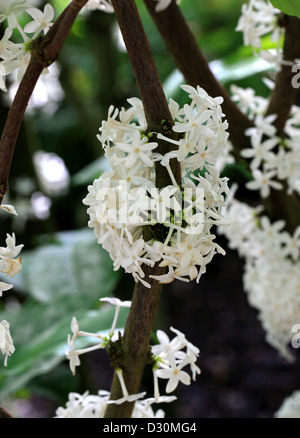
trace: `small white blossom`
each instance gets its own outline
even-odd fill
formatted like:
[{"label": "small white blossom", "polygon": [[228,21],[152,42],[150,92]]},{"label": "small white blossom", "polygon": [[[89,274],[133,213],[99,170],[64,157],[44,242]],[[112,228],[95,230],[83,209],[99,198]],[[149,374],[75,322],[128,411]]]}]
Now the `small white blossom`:
[{"label": "small white blossom", "polygon": [[168,379],[168,382],[166,388],[167,393],[173,392],[177,387],[180,381],[181,382],[186,385],[190,385],[190,378],[189,374],[181,369],[186,364],[183,362],[181,362],[177,365],[174,357],[171,354],[168,359],[169,359],[169,366],[163,366],[156,371],[156,375],[160,378],[164,379]]},{"label": "small white blossom", "polygon": [[178,330],[171,327],[171,331],[175,333],[176,335],[171,341],[166,333],[161,330],[156,331],[157,337],[160,343],[151,347],[152,354],[154,355],[155,360],[155,364],[153,368],[154,386],[154,395],[156,399],[159,397],[158,378],[168,379],[166,390],[167,393],[171,392],[175,390],[179,382],[189,385],[191,380],[189,374],[181,369],[189,365],[192,373],[193,380],[195,380],[197,374],[200,374],[201,370],[196,364],[197,359],[199,355],[199,349],[186,339],[185,335]]},{"label": "small white blossom", "polygon": [[10,324],[5,320],[3,320],[0,324],[0,350],[3,355],[5,355],[4,365],[7,366],[7,362],[8,356],[12,355],[14,353],[15,349],[12,338],[10,332]]},{"label": "small white blossom", "polygon": [[50,3],[47,3],[44,8],[43,12],[36,8],[31,8],[27,9],[27,13],[34,19],[25,26],[24,31],[27,33],[34,33],[33,38],[43,31],[45,35],[53,24],[54,15],[55,13],[53,8]]},{"label": "small white blossom", "polygon": [[271,171],[263,173],[263,172],[258,169],[254,169],[252,173],[254,179],[251,181],[246,183],[246,187],[251,190],[259,190],[262,197],[265,198],[269,196],[271,187],[272,188],[278,190],[282,190],[282,184],[276,181],[271,180],[276,175],[275,171]]},{"label": "small white blossom", "polygon": [[2,204],[0,207],[0,209],[2,209],[12,214],[17,215],[17,213],[15,207],[11,205],[6,205]]},{"label": "small white blossom", "polygon": [[250,0],[249,2],[242,5],[241,16],[237,24],[236,31],[243,31],[244,43],[245,46],[251,46],[256,49],[261,49],[261,37],[270,33],[273,41],[278,41],[280,34],[278,31],[277,19],[276,18],[280,11],[272,6],[268,1],[260,0]]}]

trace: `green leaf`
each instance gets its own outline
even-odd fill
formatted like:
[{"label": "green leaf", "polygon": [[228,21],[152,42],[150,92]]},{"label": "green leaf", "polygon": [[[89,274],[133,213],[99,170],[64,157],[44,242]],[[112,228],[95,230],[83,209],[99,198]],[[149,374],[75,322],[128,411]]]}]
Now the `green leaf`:
[{"label": "green leaf", "polygon": [[[120,278],[121,273],[113,271],[112,261],[109,256],[96,241],[93,231],[89,229],[84,230],[63,232],[54,235],[55,244],[47,244],[27,253],[22,254],[22,284],[29,297],[22,306],[15,308],[10,308],[0,312],[0,320],[6,319],[10,324],[11,332],[16,350],[14,354],[8,358],[8,364],[7,368],[0,366],[0,396],[6,396],[15,392],[31,381],[35,377],[48,372],[56,367],[59,363],[65,359],[65,351],[67,347],[67,336],[70,331],[71,317],[76,316],[82,330],[90,332],[108,331],[111,325],[114,312],[114,307],[98,302],[100,297],[111,296]],[[124,326],[127,313],[124,309],[119,321],[120,327]],[[77,343],[80,349],[92,340],[84,338]]]},{"label": "green leaf", "polygon": [[[15,353],[8,359],[8,368],[0,367],[0,397],[4,397],[14,393],[18,390],[23,387],[34,378],[49,372],[65,359],[65,352],[67,349],[67,335],[71,333],[70,326],[72,316],[76,316],[82,330],[99,333],[107,333],[111,325],[114,313],[114,308],[105,306],[93,311],[83,310],[77,308],[64,313],[64,317],[60,317],[62,312],[58,312],[59,317],[55,318],[53,312],[48,304],[41,305],[32,301],[16,311],[6,312],[5,317],[10,321],[11,327],[11,331],[16,349]],[[123,328],[128,312],[125,308],[121,310],[119,318],[119,326]],[[88,338],[78,339],[78,348],[82,348],[88,345],[93,345],[92,340]],[[58,309],[65,304],[61,298],[50,304],[54,307]],[[72,299],[67,302],[71,305]],[[37,311],[40,317],[36,318]]]},{"label": "green leaf", "polygon": [[94,179],[98,178],[106,171],[111,170],[109,166],[108,161],[105,156],[101,156],[101,157],[97,159],[82,169],[73,176],[71,182],[74,187],[79,186],[92,184]]},{"label": "green leaf", "polygon": [[299,0],[270,0],[270,1],[274,7],[280,10],[284,13],[288,15],[296,16],[296,17],[300,18],[300,7]]},{"label": "green leaf", "polygon": [[107,295],[113,290],[120,277],[120,272],[113,271],[112,261],[106,251],[96,242],[96,238],[93,231],[89,228],[81,230],[61,232],[54,235],[55,244],[44,245],[32,251],[22,253],[22,268],[21,273],[23,284],[23,288],[33,297],[38,301],[44,302],[51,301],[55,296],[68,295],[74,296],[76,294],[83,297],[83,300],[89,300],[89,305],[94,300]]}]

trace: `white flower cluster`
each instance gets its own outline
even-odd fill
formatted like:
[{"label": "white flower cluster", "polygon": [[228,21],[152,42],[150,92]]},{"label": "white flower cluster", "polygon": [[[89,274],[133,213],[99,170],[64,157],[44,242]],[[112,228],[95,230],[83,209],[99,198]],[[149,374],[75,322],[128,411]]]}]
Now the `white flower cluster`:
[{"label": "white flower cluster", "polygon": [[[2,38],[0,41],[0,89],[7,92],[6,83],[6,77],[13,72],[17,72],[17,82],[20,82],[28,65],[30,58],[29,45],[31,40],[34,39],[43,32],[45,34],[53,24],[54,10],[50,3],[46,4],[43,11],[30,5],[30,1],[24,0],[0,0],[0,23],[5,23],[5,30]],[[22,25],[24,18],[25,14],[27,23],[23,29]],[[16,36],[16,31],[18,34],[18,39]]]},{"label": "white flower cluster", "polygon": [[269,35],[271,39],[276,45],[276,53],[275,58],[280,57],[281,49],[280,45],[283,29],[278,26],[278,15],[280,14],[280,10],[276,9],[268,0],[249,0],[249,2],[242,5],[241,14],[237,25],[236,30],[243,32],[243,40],[245,46],[251,46],[254,50],[258,50],[267,59],[274,61],[274,57],[270,51],[262,51],[262,37]]},{"label": "white flower cluster", "polygon": [[170,330],[176,334],[176,335],[171,341],[166,333],[161,330],[156,331],[157,337],[160,343],[157,345],[152,346],[151,350],[155,360],[155,365],[153,369],[154,379],[154,396],[157,400],[159,397],[158,383],[157,378],[168,379],[166,390],[167,393],[173,392],[177,388],[179,381],[189,386],[190,382],[190,375],[182,369],[189,365],[192,373],[192,377],[195,382],[196,378],[196,375],[202,372],[196,364],[197,359],[200,353],[199,349],[186,339],[185,335],[178,330],[171,327]]},{"label": "white flower cluster", "polygon": [[[182,369],[188,365],[192,373],[193,380],[196,380],[196,375],[201,372],[196,363],[200,352],[198,348],[188,341],[183,333],[171,327],[171,331],[177,335],[171,341],[166,333],[161,330],[157,330],[157,338],[160,343],[151,347],[153,362],[154,396],[144,399],[146,392],[142,392],[137,394],[129,394],[126,387],[121,367],[116,369],[116,373],[119,379],[123,395],[119,400],[109,400],[111,394],[106,391],[100,390],[97,395],[89,395],[87,392],[82,395],[70,393],[68,401],[65,408],[59,407],[56,412],[56,418],[83,418],[92,417],[99,418],[103,417],[106,408],[108,404],[121,404],[127,401],[132,402],[136,402],[132,417],[135,418],[146,418],[163,417],[164,413],[161,409],[154,414],[151,405],[155,403],[169,403],[175,400],[176,396],[166,396],[160,395],[158,379],[160,378],[169,380],[166,387],[166,393],[174,392],[180,382],[186,385],[190,385],[191,379],[188,373]],[[116,328],[120,309],[123,307],[131,307],[131,301],[122,301],[116,298],[105,298],[99,299],[100,301],[109,303],[115,306],[115,315],[113,321],[112,326],[107,335],[103,334],[80,331],[78,322],[74,316],[71,323],[72,338],[69,334],[68,339],[69,350],[67,350],[66,355],[70,362],[70,368],[73,374],[75,374],[75,368],[80,365],[79,355],[101,348],[105,348],[112,341],[117,340],[121,330]],[[75,343],[79,336],[83,336],[99,339],[99,343],[87,348],[76,350]]]},{"label": "white flower cluster", "polygon": [[[103,418],[110,397],[110,393],[104,390],[100,390],[97,395],[92,395],[86,392],[82,395],[75,393],[70,393],[65,407],[60,407],[56,410],[56,414],[55,418]],[[145,400],[136,400],[131,418],[164,418],[165,414],[163,410],[159,409],[154,413],[151,405]]]},{"label": "white flower cluster", "polygon": [[[148,132],[142,102],[137,98],[128,99],[131,108],[120,110],[110,107],[107,121],[103,121],[98,138],[102,144],[107,159],[112,170],[104,173],[88,187],[88,194],[82,202],[88,206],[89,221],[88,226],[94,229],[98,241],[109,253],[114,263],[114,270],[121,268],[133,275],[135,281],[140,281],[149,286],[144,280],[143,263],[152,266],[157,262],[169,268],[166,275],[152,277],[162,283],[172,282],[175,278],[185,281],[198,280],[216,252],[224,254],[223,250],[214,240],[216,236],[210,233],[212,226],[225,224],[220,215],[220,209],[229,190],[227,183],[228,179],[220,176],[217,164],[228,144],[227,122],[222,120],[223,116],[221,106],[222,98],[211,98],[202,88],[183,85],[183,90],[189,94],[190,102],[182,108],[170,98],[169,105],[174,122],[173,130],[181,138],[177,141],[172,140],[166,136],[155,132]],[[156,187],[156,162],[160,163],[164,172],[169,175],[171,184],[161,190]],[[171,169],[171,159],[180,163],[182,176],[181,187],[178,186]],[[153,228],[157,223],[160,227],[158,236],[148,238],[142,233],[146,225]],[[168,143],[175,149],[163,155],[156,152],[159,140]]]},{"label": "white flower cluster", "polygon": [[237,250],[239,255],[245,259],[245,270],[243,278],[245,291],[247,292],[249,304],[258,310],[261,323],[266,332],[266,339],[284,357],[288,360],[293,360],[293,356],[288,348],[293,336],[292,327],[299,322],[300,306],[299,288],[300,284],[300,225],[292,236],[283,230],[285,225],[284,221],[278,221],[272,224],[267,217],[262,215],[262,208],[253,208],[232,198],[223,212],[224,217],[231,222],[230,226],[219,230],[228,238],[230,248]]},{"label": "white flower cluster", "polygon": [[[21,257],[16,258],[19,254],[24,245],[16,245],[16,241],[14,233],[11,237],[8,233],[7,235],[6,242],[6,247],[0,247],[0,269],[2,273],[12,278],[16,274],[21,270]],[[7,366],[7,360],[10,355],[14,353],[15,349],[12,338],[10,332],[10,324],[4,319],[0,324],[0,349],[1,353],[5,355],[4,365]],[[0,297],[2,297],[4,291],[11,289],[14,286],[5,282],[0,281]],[[17,214],[15,208],[11,205],[1,205],[0,208],[12,214]]]},{"label": "white flower cluster", "polygon": [[241,156],[250,161],[250,169],[252,173],[253,179],[245,185],[251,190],[259,190],[262,197],[268,197],[271,189],[279,190],[283,187],[280,181],[286,180],[288,188],[288,194],[295,192],[300,194],[300,150],[299,145],[300,131],[299,127],[300,115],[300,108],[294,105],[284,128],[285,138],[282,138],[277,135],[276,129],[272,124],[276,118],[276,115],[269,115],[265,117],[264,114],[268,103],[266,99],[256,96],[254,90],[249,88],[244,90],[234,85],[231,89],[233,96],[233,100],[237,102],[240,107],[250,118],[253,121],[254,127],[247,130],[245,134],[249,136],[251,147],[241,151]]},{"label": "white flower cluster", "polygon": [[277,418],[300,418],[300,391],[294,391],[291,396],[286,398],[283,402],[281,406],[275,414],[274,417]]}]

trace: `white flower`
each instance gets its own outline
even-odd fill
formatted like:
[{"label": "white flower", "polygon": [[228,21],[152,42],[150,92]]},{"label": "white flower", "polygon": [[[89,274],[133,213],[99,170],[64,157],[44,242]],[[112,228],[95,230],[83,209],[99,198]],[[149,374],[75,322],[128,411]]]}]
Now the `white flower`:
[{"label": "white flower", "polygon": [[156,374],[159,378],[168,379],[168,382],[166,388],[166,392],[169,393],[174,391],[180,382],[184,383],[186,385],[190,385],[190,378],[189,374],[181,369],[187,364],[183,361],[177,365],[174,357],[171,353],[168,357],[169,366],[161,364],[161,368],[155,371]]},{"label": "white flower", "polygon": [[69,361],[69,363],[70,369],[73,375],[75,375],[75,370],[77,366],[80,366],[80,361],[78,351],[76,351],[75,347],[75,343],[73,339],[72,340],[69,334],[68,337],[68,342],[69,350],[66,351],[66,357]]},{"label": "white flower", "polygon": [[132,167],[138,160],[148,167],[153,167],[153,162],[150,157],[150,152],[159,145],[155,142],[150,142],[149,144],[147,137],[141,138],[139,131],[135,131],[131,139],[131,143],[116,143],[116,147],[120,150],[125,152],[128,154],[124,160],[124,164],[126,168]]},{"label": "white flower", "polygon": [[170,353],[174,353],[181,348],[181,341],[176,337],[174,337],[171,342],[169,338],[169,337],[165,332],[161,330],[157,330],[156,335],[158,339],[159,343],[160,344],[153,345],[151,348],[152,353],[156,356],[161,355],[159,354],[163,353],[163,356],[168,354]]},{"label": "white flower", "polygon": [[262,136],[265,135],[269,137],[273,137],[276,133],[276,129],[272,123],[276,120],[277,116],[276,114],[271,114],[267,116],[264,116],[258,113],[255,117],[254,122],[255,126],[246,130],[246,132],[245,132],[247,136],[258,135]]},{"label": "white flower", "polygon": [[205,138],[213,137],[215,134],[210,128],[205,125],[208,121],[212,115],[212,110],[199,111],[196,115],[190,106],[191,105],[185,104],[184,109],[186,120],[186,122],[178,123],[174,123],[176,124],[172,128],[174,132],[179,132],[179,133],[196,131],[197,135]]},{"label": "white flower", "polygon": [[[73,316],[71,323],[71,330],[73,334],[72,339],[69,334],[67,340],[69,349],[66,352],[66,357],[69,361],[70,370],[74,376],[77,368],[76,367],[80,365],[80,361],[79,356],[88,352],[103,348],[105,348],[106,344],[106,340],[103,336],[99,335],[93,333],[83,332],[79,330],[79,325],[77,319]],[[78,336],[92,336],[101,339],[101,342],[97,344],[87,348],[83,349],[75,350],[75,342]]]},{"label": "white flower", "polygon": [[3,59],[10,59],[13,55],[13,51],[15,47],[15,45],[10,39],[13,33],[13,30],[9,28],[6,28],[3,36],[0,42],[0,57]]},{"label": "white flower", "polygon": [[254,169],[252,173],[254,180],[251,181],[246,183],[246,187],[251,190],[259,190],[262,197],[265,198],[269,196],[271,187],[272,188],[278,190],[282,190],[282,184],[276,181],[273,181],[272,178],[276,175],[276,171],[263,172],[258,169]]},{"label": "white flower", "polygon": [[199,355],[199,349],[186,339],[185,335],[181,332],[171,327],[171,330],[177,335],[171,341],[165,332],[160,330],[156,332],[160,344],[152,346],[152,352],[155,357],[155,364],[153,368],[154,382],[154,392],[155,398],[159,398],[158,378],[168,378],[169,380],[166,391],[171,393],[176,387],[180,380],[185,384],[190,384],[190,377],[186,372],[181,369],[188,365],[189,365],[192,372],[193,381],[198,373],[199,375],[202,370],[195,364]]},{"label": "white flower", "polygon": [[[86,353],[100,349],[105,348],[106,344],[106,342],[102,342],[98,344],[82,349],[75,350],[75,340],[71,338],[69,334],[68,337],[68,344],[69,348],[66,352],[66,357],[69,361],[70,370],[74,376],[75,374],[76,367],[80,365],[80,361],[79,356]],[[90,336],[94,334],[92,334],[83,332],[84,334]]]},{"label": "white flower", "polygon": [[276,17],[280,12],[279,10],[274,8],[270,3],[262,0],[250,0],[248,4],[244,3],[242,6],[242,14],[238,22],[236,29],[238,31],[243,31],[244,45],[260,49],[261,45],[261,37],[267,34],[271,34],[273,41],[279,39],[280,34],[278,33],[277,26],[278,28]]},{"label": "white flower", "polygon": [[3,320],[0,324],[0,349],[1,353],[5,355],[4,365],[7,366],[7,362],[8,356],[9,356],[14,353],[15,349],[12,338],[10,332],[10,324],[5,320]]},{"label": "white flower", "polygon": [[7,19],[8,21],[8,25],[10,28],[14,28],[18,26],[18,23],[16,17],[17,14],[26,10],[26,9],[29,5],[27,1],[28,0],[0,0],[0,23]]},{"label": "white flower", "polygon": [[6,205],[2,204],[0,207],[0,209],[2,209],[12,214],[17,215],[17,213],[15,207],[11,205]]},{"label": "white flower", "polygon": [[269,155],[269,151],[273,149],[278,143],[278,138],[270,138],[263,141],[260,135],[256,135],[251,138],[251,144],[252,148],[246,148],[241,151],[241,156],[248,158],[252,158],[250,166],[252,169],[256,169],[260,167],[260,166],[264,161],[268,160]]},{"label": "white flower", "polygon": [[22,267],[21,261],[21,257],[15,259],[19,254],[24,245],[16,245],[16,240],[14,232],[11,237],[8,233],[7,235],[6,242],[7,247],[0,247],[0,268],[2,272],[12,277],[20,271]]},{"label": "white flower", "polygon": [[30,22],[25,26],[24,31],[27,33],[34,33],[33,39],[43,31],[45,35],[53,24],[54,13],[55,13],[53,8],[50,3],[47,3],[44,8],[43,12],[36,8],[31,8],[27,9],[28,14],[35,20]]}]

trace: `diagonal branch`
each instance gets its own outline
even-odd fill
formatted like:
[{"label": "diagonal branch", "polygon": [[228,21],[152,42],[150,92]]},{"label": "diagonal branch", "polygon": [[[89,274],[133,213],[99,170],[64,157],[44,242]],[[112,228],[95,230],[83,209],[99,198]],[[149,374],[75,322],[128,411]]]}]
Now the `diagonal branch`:
[{"label": "diagonal branch", "polygon": [[195,38],[188,25],[180,9],[174,0],[171,3],[165,11],[157,12],[155,10],[156,3],[152,0],[144,0],[145,3],[164,41],[178,68],[185,78],[186,82],[190,85],[195,87],[199,86],[205,89],[206,92],[213,97],[222,96],[224,99],[222,106],[229,124],[230,139],[234,147],[234,153],[239,161],[239,153],[241,149],[249,147],[249,138],[244,135],[245,130],[252,126],[252,123],[245,114],[241,112],[237,105],[233,102],[224,86],[218,81],[212,72],[204,55],[200,49]]},{"label": "diagonal branch", "polygon": [[[282,65],[281,70],[277,73],[275,81],[275,87],[272,93],[267,111],[267,114],[277,114],[277,118],[273,123],[276,128],[279,135],[283,135],[285,125],[290,113],[291,108],[295,103],[298,92],[298,89],[293,87],[292,82],[294,74],[291,65]],[[292,63],[294,63],[296,59],[300,59],[300,18],[285,15],[282,24],[285,28],[285,37],[283,51],[283,60]]]},{"label": "diagonal branch", "polygon": [[27,69],[24,75],[9,111],[1,138],[0,147],[0,205],[9,188],[8,184],[10,169],[19,132],[28,103],[37,82],[43,70],[56,60],[59,52],[79,12],[88,0],[73,0],[56,21],[44,38],[38,38],[34,40],[31,46],[32,55]]}]

